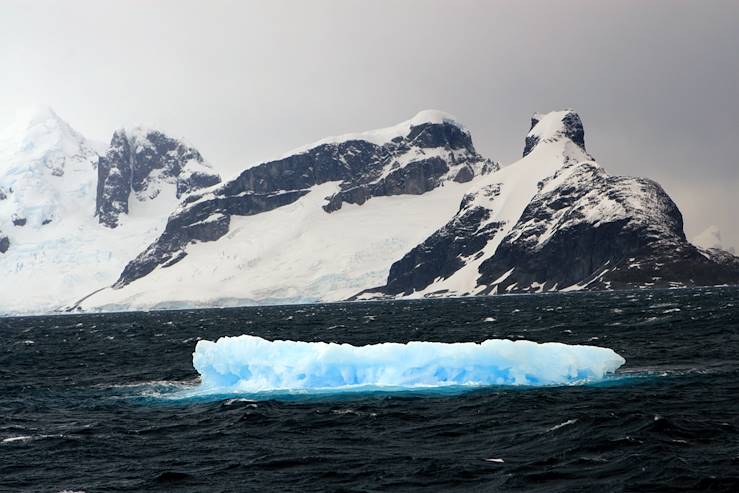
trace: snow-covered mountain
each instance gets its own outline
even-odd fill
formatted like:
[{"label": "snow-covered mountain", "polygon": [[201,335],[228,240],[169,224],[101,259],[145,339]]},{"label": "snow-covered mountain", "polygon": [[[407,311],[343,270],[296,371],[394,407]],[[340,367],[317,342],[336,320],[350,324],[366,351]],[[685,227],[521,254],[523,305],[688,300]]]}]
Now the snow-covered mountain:
[{"label": "snow-covered mountain", "polygon": [[45,312],[64,306],[91,310],[234,305],[239,304],[492,294],[562,290],[668,287],[739,283],[739,258],[719,248],[719,233],[710,231],[695,240],[700,248],[686,241],[679,209],[656,182],[639,178],[610,176],[587,151],[581,118],[571,109],[533,116],[522,159],[503,168],[476,152],[470,133],[452,115],[425,110],[406,122],[387,128],[325,139],[251,168],[224,184],[197,150],[154,129],[118,129],[107,146],[91,143],[46,107],[23,115],[0,135],[0,277],[2,284],[1,312]]},{"label": "snow-covered mountain", "polygon": [[[111,148],[90,142],[72,128],[49,108],[41,107],[22,112],[14,123],[0,133],[0,275],[2,291],[0,313],[48,312],[114,282],[127,262],[161,234],[168,216],[179,204],[178,196],[193,187],[177,188],[180,182],[191,182],[193,173],[208,167],[194,150],[196,165],[190,164],[192,156],[169,151],[185,146],[179,143],[168,145],[166,152],[149,152],[149,170],[134,166],[139,180],[147,185],[143,193],[130,196],[117,218],[119,228],[111,229],[96,211],[99,193],[98,176],[108,163],[119,132],[114,136]],[[153,139],[177,142],[158,132],[151,132],[138,139],[137,146],[145,150]],[[177,174],[158,172],[162,168],[178,170]],[[159,165],[172,162],[182,163],[180,167]],[[126,186],[137,191],[133,179]],[[214,182],[210,171],[207,185]]]},{"label": "snow-covered mountain", "polygon": [[557,183],[568,176],[576,163],[593,161],[584,148],[584,135],[580,119],[575,113],[565,111],[533,116],[531,133],[527,136],[523,159],[481,179],[467,192],[457,212],[447,223],[392,266],[386,285],[363,293],[360,298],[371,298],[381,295],[422,297],[428,294],[466,295],[479,293],[483,290],[478,285],[481,265],[495,254],[502,241],[513,229],[527,207],[548,180],[554,186],[553,176],[558,175]]},{"label": "snow-covered mountain", "polygon": [[711,225],[703,231],[692,240],[692,243],[702,249],[707,250],[722,250],[735,255],[735,248],[725,245],[722,239],[721,231],[717,225]]},{"label": "snow-covered mountain", "polygon": [[729,259],[706,255],[685,240],[681,212],[659,185],[648,179],[611,176],[586,152],[582,122],[576,112],[568,110],[533,116],[522,159],[486,177],[466,195],[457,214],[445,225],[393,265],[385,285],[362,292],[357,298],[439,296],[568,290],[690,286],[739,282],[739,263]]},{"label": "snow-covered mountain", "polygon": [[86,201],[95,186],[95,175],[92,171],[95,167],[100,146],[88,141],[62,120],[49,107],[37,107],[19,112],[15,121],[7,128],[0,132],[0,228],[6,231],[12,231],[12,226],[35,228],[53,223],[58,216],[71,214],[88,205]]},{"label": "snow-covered mountain", "polygon": [[78,306],[84,309],[119,309],[415,297],[636,287],[704,285],[739,282],[739,258],[710,255],[686,242],[679,210],[658,184],[647,179],[611,176],[585,150],[585,134],[579,114],[568,110],[533,116],[522,159],[503,168],[476,153],[469,132],[450,115],[433,111],[423,111],[407,122],[384,129],[330,138],[296,150],[279,159],[250,168],[232,181],[189,195],[170,218],[162,235],[127,265],[113,287],[99,291]]},{"label": "snow-covered mountain", "polygon": [[86,300],[82,307],[125,308],[129,307],[213,305],[242,303],[341,300],[384,280],[392,262],[445,222],[454,212],[472,180],[498,170],[498,165],[476,153],[469,132],[448,114],[428,110],[398,125],[379,130],[330,138],[297,150],[283,158],[248,169],[232,181],[189,196],[171,217],[163,235],[126,267],[115,286]]}]

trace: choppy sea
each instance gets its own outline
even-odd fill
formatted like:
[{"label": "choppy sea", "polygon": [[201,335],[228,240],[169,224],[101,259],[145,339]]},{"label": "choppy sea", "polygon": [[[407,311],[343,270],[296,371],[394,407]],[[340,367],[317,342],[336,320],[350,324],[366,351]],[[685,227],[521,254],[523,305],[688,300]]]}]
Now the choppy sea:
[{"label": "choppy sea", "polygon": [[[0,318],[0,491],[85,492],[136,491],[358,491],[485,491],[596,492],[739,491],[739,287],[710,289],[533,295],[439,300],[334,304],[10,318]],[[613,378],[595,384],[555,387],[491,387],[462,392],[406,391],[284,396],[265,399],[235,396],[181,397],[199,383],[191,359],[197,340],[244,334],[266,338],[363,344],[414,341],[464,342],[500,338],[608,346],[628,361]]]}]

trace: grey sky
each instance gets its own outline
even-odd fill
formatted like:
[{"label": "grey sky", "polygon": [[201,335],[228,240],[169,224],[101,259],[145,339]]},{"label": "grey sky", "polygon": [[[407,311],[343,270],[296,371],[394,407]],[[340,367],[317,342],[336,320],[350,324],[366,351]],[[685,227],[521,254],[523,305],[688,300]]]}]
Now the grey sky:
[{"label": "grey sky", "polygon": [[114,128],[141,124],[157,126],[192,143],[225,175],[325,136],[385,126],[402,121],[424,108],[442,109],[455,115],[471,130],[478,151],[505,164],[519,158],[532,112],[571,107],[579,111],[585,123],[587,148],[611,173],[645,176],[659,181],[682,209],[689,238],[712,223],[721,226],[725,242],[739,248],[738,200],[739,182],[739,1],[525,1],[265,1],[16,1],[0,0],[0,126],[9,122],[17,108],[44,102],[88,137],[107,142]]}]

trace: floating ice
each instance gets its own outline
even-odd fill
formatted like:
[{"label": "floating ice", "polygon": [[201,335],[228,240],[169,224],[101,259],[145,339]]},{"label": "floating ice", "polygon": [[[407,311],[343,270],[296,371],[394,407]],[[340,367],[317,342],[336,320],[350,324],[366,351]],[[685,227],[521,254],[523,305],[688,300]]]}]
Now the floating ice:
[{"label": "floating ice", "polygon": [[410,342],[406,344],[390,343],[362,346],[319,342],[269,341],[255,336],[244,335],[237,337],[224,337],[215,342],[204,340],[198,341],[193,357],[193,365],[200,374],[203,389],[221,392],[258,392],[280,390],[346,389],[372,387],[399,389],[460,386],[517,385],[564,385],[598,381],[624,364],[625,360],[611,349],[601,347],[545,343],[541,344],[524,340],[487,340],[481,343],[466,343]]}]

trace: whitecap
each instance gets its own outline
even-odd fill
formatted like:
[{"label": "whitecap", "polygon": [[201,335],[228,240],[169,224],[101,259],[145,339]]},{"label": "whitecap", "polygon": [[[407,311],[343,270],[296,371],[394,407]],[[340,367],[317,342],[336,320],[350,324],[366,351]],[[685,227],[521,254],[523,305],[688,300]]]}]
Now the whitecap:
[{"label": "whitecap", "polygon": [[4,439],[0,440],[0,444],[19,443],[23,443],[31,441],[44,439],[51,438],[63,438],[65,435],[57,434],[44,434],[40,435],[27,435],[8,437]]},{"label": "whitecap", "polygon": [[22,442],[29,441],[34,437],[30,436],[16,436],[14,437],[9,437],[1,440],[0,443],[5,443]]},{"label": "whitecap", "polygon": [[561,423],[551,427],[547,429],[547,432],[551,432],[576,423],[579,420],[576,418],[574,418]]}]

